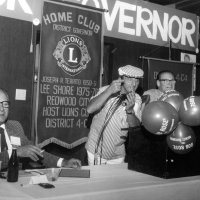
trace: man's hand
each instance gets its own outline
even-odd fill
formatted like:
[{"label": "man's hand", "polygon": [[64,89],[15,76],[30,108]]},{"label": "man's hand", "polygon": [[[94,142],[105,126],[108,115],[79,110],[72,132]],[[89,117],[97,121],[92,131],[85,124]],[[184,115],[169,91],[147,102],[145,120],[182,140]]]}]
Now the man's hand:
[{"label": "man's hand", "polygon": [[110,97],[114,94],[120,91],[122,86],[122,84],[124,81],[125,80],[117,79],[119,80],[114,80],[105,90],[98,95],[93,98],[92,98],[87,107],[87,111],[88,113],[92,113],[99,112],[105,104]]},{"label": "man's hand", "polygon": [[121,89],[122,83],[125,81],[121,79],[119,79],[112,81],[112,82],[108,88],[108,89],[112,95],[113,94],[114,94],[120,91]]},{"label": "man's hand", "polygon": [[132,93],[127,94],[126,107],[126,111],[128,112],[132,112],[133,110],[133,108],[135,104],[135,92],[130,92]]},{"label": "man's hand", "polygon": [[62,163],[62,167],[73,168],[79,169],[81,166],[81,161],[77,159],[71,158],[73,159],[66,160],[64,159]]},{"label": "man's hand", "polygon": [[41,158],[43,158],[42,151],[41,149],[33,145],[25,145],[27,146],[22,146],[17,148],[17,153],[18,157],[26,157],[30,158],[34,161],[38,161]]}]

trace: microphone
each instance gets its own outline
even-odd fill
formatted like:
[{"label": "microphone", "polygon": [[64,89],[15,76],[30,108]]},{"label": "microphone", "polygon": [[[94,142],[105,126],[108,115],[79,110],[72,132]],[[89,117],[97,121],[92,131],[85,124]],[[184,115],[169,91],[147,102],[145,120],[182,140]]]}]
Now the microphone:
[{"label": "microphone", "polygon": [[122,100],[120,101],[123,101],[127,99],[127,98],[126,94],[121,94],[119,98]]}]

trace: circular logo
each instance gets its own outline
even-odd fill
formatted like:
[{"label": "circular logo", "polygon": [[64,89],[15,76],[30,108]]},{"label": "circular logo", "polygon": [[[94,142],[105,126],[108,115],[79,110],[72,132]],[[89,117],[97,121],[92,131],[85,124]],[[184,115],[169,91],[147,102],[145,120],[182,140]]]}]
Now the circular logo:
[{"label": "circular logo", "polygon": [[86,46],[81,38],[75,35],[67,35],[63,37],[62,37],[60,41],[58,43],[55,50],[54,49],[53,55],[57,61],[58,66],[62,68],[63,71],[71,76],[74,76],[78,74],[87,67],[87,64],[91,59]]}]

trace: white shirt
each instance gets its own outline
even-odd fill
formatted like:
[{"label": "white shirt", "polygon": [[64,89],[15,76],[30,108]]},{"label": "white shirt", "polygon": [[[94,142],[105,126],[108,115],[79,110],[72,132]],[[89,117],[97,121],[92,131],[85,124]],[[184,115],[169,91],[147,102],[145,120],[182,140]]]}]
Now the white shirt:
[{"label": "white shirt", "polygon": [[[125,141],[124,137],[127,137],[128,130],[121,130],[124,128],[128,128],[129,126],[128,122],[127,121],[127,115],[125,109],[125,105],[122,104],[118,106],[117,110],[113,113],[112,117],[106,127],[103,133],[102,141],[100,141],[98,150],[97,147],[97,143],[99,138],[99,134],[100,134],[106,118],[106,116],[111,106],[117,101],[117,97],[111,97],[111,98],[107,100],[105,104],[102,108],[93,118],[92,125],[91,123],[90,131],[88,136],[88,140],[86,144],[86,150],[93,154],[96,153],[102,156],[102,158],[106,159],[107,160],[120,158],[125,156]],[[141,119],[141,102],[142,104],[141,98],[137,93],[136,96],[136,100],[134,108],[133,108],[136,115],[138,119]],[[99,91],[93,98],[99,95],[104,91],[105,91],[108,86],[103,86]],[[99,152],[94,152],[97,150]]]},{"label": "white shirt", "polygon": [[11,157],[12,151],[12,145],[9,137],[5,128],[5,124],[1,124],[3,125],[0,125],[0,127],[4,129],[4,133],[6,141],[6,143],[8,148],[7,152],[8,150],[9,159]]}]

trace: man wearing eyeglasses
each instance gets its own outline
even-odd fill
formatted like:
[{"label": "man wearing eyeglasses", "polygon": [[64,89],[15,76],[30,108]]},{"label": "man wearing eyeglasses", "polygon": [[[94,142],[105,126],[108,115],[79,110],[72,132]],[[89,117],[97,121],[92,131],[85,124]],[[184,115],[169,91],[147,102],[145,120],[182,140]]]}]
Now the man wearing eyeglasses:
[{"label": "man wearing eyeglasses", "polygon": [[145,91],[143,95],[148,95],[150,96],[150,100],[149,102],[157,101],[161,96],[164,92],[175,89],[175,86],[176,82],[174,73],[168,70],[164,70],[166,71],[160,71],[157,76],[156,83],[157,89],[152,89]]},{"label": "man wearing eyeglasses", "polygon": [[22,159],[25,158],[30,158],[30,160],[35,161],[40,161],[46,167],[63,167],[80,168],[81,166],[81,161],[77,159],[74,159],[66,160],[53,155],[46,152],[41,149],[30,141],[29,141],[27,137],[25,136],[24,131],[21,125],[18,121],[12,120],[8,120],[9,110],[9,97],[6,91],[0,88],[0,133],[1,137],[0,146],[0,153],[1,169],[5,170],[8,166],[8,162],[12,152],[12,148],[17,148],[17,153],[18,157]]}]

